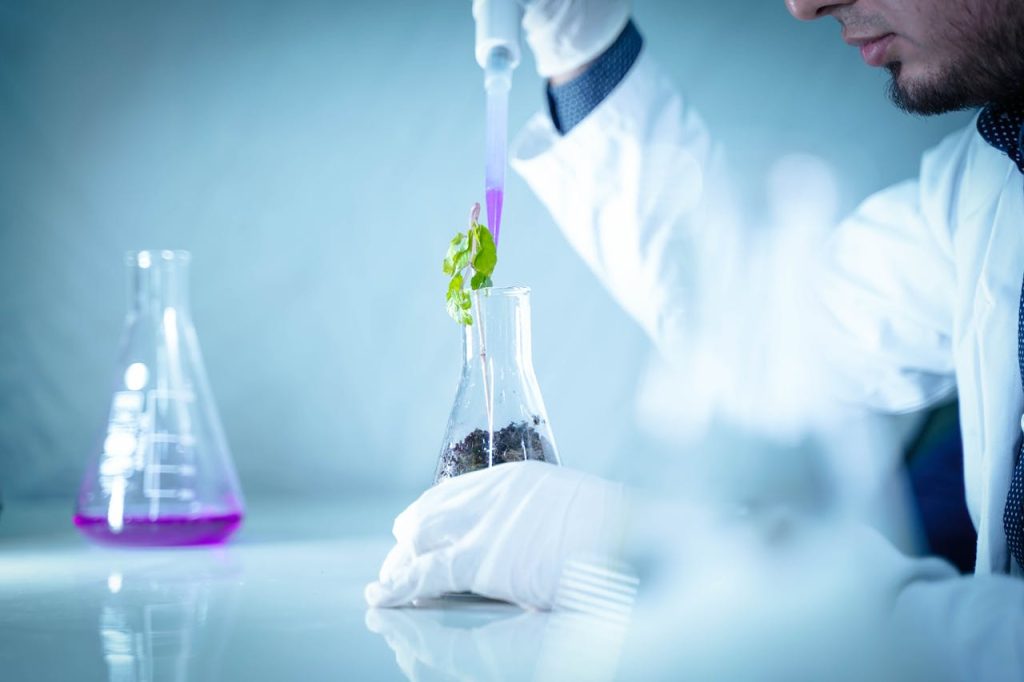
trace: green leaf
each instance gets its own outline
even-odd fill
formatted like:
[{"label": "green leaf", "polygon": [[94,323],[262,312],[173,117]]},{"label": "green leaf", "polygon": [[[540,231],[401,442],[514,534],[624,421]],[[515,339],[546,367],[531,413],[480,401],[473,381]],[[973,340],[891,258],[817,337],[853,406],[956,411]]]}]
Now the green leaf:
[{"label": "green leaf", "polygon": [[461,273],[456,275],[450,280],[446,298],[446,309],[450,317],[457,322],[464,325],[472,325],[472,316],[468,311],[472,307],[472,303],[469,292],[463,289],[464,279]]},{"label": "green leaf", "polygon": [[465,313],[461,307],[458,297],[449,295],[446,300],[446,309],[449,316],[457,322],[462,323],[462,319]]},{"label": "green leaf", "polygon": [[468,292],[462,291],[459,296],[459,304],[463,310],[468,310],[472,307],[472,303]]},{"label": "green leaf", "polygon": [[470,253],[468,249],[467,250],[461,251],[455,257],[453,265],[453,272],[461,272],[469,265]]},{"label": "green leaf", "polygon": [[471,252],[469,240],[465,234],[461,233],[457,233],[455,237],[451,240],[443,265],[443,270],[445,274],[452,275],[464,269],[468,264],[469,256]]},{"label": "green leaf", "polygon": [[449,283],[447,294],[447,298],[451,299],[452,298],[462,291],[464,280],[462,274],[457,274],[452,277]]},{"label": "green leaf", "polygon": [[446,309],[449,316],[458,323],[465,324],[464,319],[467,313],[461,309],[453,299],[449,299],[446,305]]},{"label": "green leaf", "polygon": [[[468,326],[473,324],[471,291],[493,286],[492,276],[497,262],[497,253],[492,234],[486,226],[478,222],[480,205],[476,205],[471,213],[470,227],[465,233],[459,232],[450,240],[449,247],[443,262],[443,272],[450,277],[446,297],[446,308],[448,313],[457,323]],[[471,275],[464,274],[467,269],[472,269]],[[465,287],[469,276],[469,289]]]},{"label": "green leaf", "polygon": [[478,290],[482,288],[492,287],[493,283],[490,277],[481,272],[475,273],[471,279],[470,285],[472,290]]},{"label": "green leaf", "polygon": [[448,299],[446,307],[450,317],[457,322],[464,325],[472,325],[472,316],[468,311],[471,306],[468,296],[465,292],[459,292],[459,294]]},{"label": "green leaf", "polygon": [[477,248],[474,252],[472,266],[476,273],[489,277],[493,274],[497,261],[497,253],[493,238],[487,227],[483,225],[477,225],[473,231],[477,244]]}]

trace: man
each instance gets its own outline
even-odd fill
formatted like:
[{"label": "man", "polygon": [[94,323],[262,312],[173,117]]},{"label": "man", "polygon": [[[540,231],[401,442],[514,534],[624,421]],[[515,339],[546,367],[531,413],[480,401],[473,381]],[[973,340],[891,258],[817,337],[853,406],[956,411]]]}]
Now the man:
[{"label": "man", "polygon": [[[838,366],[830,381],[842,397],[874,410],[893,413],[918,411],[958,391],[963,438],[966,502],[978,534],[976,572],[983,575],[930,596],[939,614],[1001,589],[1017,614],[1021,600],[1018,582],[984,578],[984,574],[1024,574],[1024,465],[1019,465],[1024,405],[1024,300],[1024,4],[1016,0],[786,0],[790,12],[800,20],[833,17],[867,64],[891,73],[890,97],[903,110],[924,115],[983,106],[977,121],[923,156],[919,177],[873,195],[835,231],[820,291]],[[533,118],[521,138],[515,165],[548,208],[570,242],[630,314],[664,347],[684,311],[678,301],[688,266],[661,246],[704,226],[718,195],[706,191],[698,205],[676,199],[679,188],[715,175],[716,153],[703,122],[641,49],[642,41],[623,2],[574,2],[527,2],[524,26],[541,75],[549,78],[550,113]],[[597,544],[619,502],[620,488],[571,471],[527,462],[463,476],[427,492],[395,521],[397,545],[366,595],[371,605],[400,605],[418,597],[465,589],[531,606],[551,606],[561,558]],[[907,566],[903,584],[941,575]],[[1020,624],[1014,621],[1008,651],[1024,652]]]}]

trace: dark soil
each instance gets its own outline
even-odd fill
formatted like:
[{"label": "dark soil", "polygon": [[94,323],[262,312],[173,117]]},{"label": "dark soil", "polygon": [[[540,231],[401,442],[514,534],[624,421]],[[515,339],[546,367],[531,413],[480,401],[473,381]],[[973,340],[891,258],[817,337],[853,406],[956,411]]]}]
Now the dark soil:
[{"label": "dark soil", "polygon": [[[526,460],[549,461],[553,459],[550,454],[552,450],[550,443],[533,428],[543,423],[539,417],[534,416],[531,421],[513,422],[494,433],[493,465]],[[475,429],[461,441],[450,445],[442,455],[435,483],[461,474],[489,467],[488,432],[482,429]]]}]

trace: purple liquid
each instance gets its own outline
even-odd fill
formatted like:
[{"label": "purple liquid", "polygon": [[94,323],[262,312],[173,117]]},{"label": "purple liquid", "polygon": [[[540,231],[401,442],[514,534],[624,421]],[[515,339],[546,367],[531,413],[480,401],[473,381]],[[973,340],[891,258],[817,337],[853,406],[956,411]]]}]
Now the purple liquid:
[{"label": "purple liquid", "polygon": [[227,514],[192,517],[163,517],[153,520],[146,518],[125,518],[123,528],[117,534],[111,529],[106,518],[74,515],[74,524],[83,535],[100,543],[127,546],[192,546],[221,544],[238,529],[242,521],[242,513],[236,512]]},{"label": "purple liquid", "polygon": [[503,190],[500,188],[488,187],[485,194],[487,207],[488,224],[494,237],[495,245],[498,243],[500,228],[500,224],[503,202]]}]

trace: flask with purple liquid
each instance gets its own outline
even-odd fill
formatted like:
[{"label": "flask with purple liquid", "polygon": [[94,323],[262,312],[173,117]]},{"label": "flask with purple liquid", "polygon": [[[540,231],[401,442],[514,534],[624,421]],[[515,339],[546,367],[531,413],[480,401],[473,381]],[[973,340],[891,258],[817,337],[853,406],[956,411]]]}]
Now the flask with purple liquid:
[{"label": "flask with purple liquid", "polygon": [[187,283],[189,252],[164,250],[130,252],[127,257],[130,297],[107,422],[86,468],[73,519],[80,532],[93,539],[107,544],[164,546],[216,544],[224,541],[241,525],[244,505],[238,480],[209,385],[190,313]]}]

